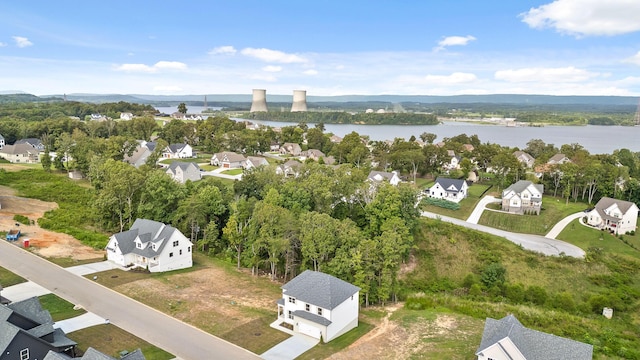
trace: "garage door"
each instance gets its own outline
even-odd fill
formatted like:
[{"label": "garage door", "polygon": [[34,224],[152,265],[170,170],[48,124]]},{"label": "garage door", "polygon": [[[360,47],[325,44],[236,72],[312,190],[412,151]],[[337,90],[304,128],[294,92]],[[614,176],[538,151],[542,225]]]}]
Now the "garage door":
[{"label": "garage door", "polygon": [[317,328],[307,324],[303,323],[299,323],[298,327],[298,331],[301,333],[312,337],[318,339],[320,338],[320,330]]}]

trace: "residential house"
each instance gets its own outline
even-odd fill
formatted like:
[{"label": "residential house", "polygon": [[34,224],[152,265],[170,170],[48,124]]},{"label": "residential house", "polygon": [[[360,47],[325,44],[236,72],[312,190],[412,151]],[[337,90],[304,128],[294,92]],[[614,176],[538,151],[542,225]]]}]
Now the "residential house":
[{"label": "residential house", "polygon": [[174,112],[170,115],[171,117],[171,118],[179,120],[186,120],[186,114],[179,112]]},{"label": "residential house", "polygon": [[519,162],[520,162],[528,168],[532,168],[534,164],[535,160],[531,155],[525,152],[521,151],[515,151],[513,154]]},{"label": "residential house", "polygon": [[300,155],[300,160],[305,161],[306,159],[310,159],[316,161],[317,161],[321,158],[325,158],[326,156],[323,152],[317,149],[310,149],[306,151],[303,151]]},{"label": "residential house", "polygon": [[479,348],[476,350],[477,360],[591,360],[593,355],[593,345],[588,344],[527,328],[522,325],[513,315],[509,315],[499,320],[486,318],[484,330]]},{"label": "residential house", "polygon": [[43,309],[37,297],[33,297],[22,301],[11,303],[5,306],[0,306],[0,360],[43,359],[49,351],[57,353],[64,353],[71,357],[75,357],[77,343],[67,337],[63,330],[53,327],[54,323],[49,311]]},{"label": "residential house", "polygon": [[468,185],[465,180],[457,179],[444,178],[438,177],[434,185],[427,189],[427,194],[429,197],[447,200],[457,203],[468,196]]},{"label": "residential house", "polygon": [[571,161],[566,155],[562,154],[559,153],[551,157],[547,162],[547,164],[552,165],[559,164],[563,164]]},{"label": "residential house", "polygon": [[184,158],[193,158],[193,150],[191,146],[187,144],[181,143],[171,144],[166,147],[162,155],[163,158],[177,158],[175,159]]},{"label": "residential house", "polygon": [[282,286],[282,298],[278,300],[278,319],[292,326],[294,332],[304,334],[328,342],[358,326],[359,304],[359,288],[349,283],[330,275],[316,271],[306,270]]},{"label": "residential house", "polygon": [[447,150],[447,154],[449,158],[449,161],[445,162],[443,166],[444,169],[448,171],[460,169],[460,163],[462,159],[460,156],[456,155],[454,151],[452,150]]},{"label": "residential house", "polygon": [[5,139],[1,134],[0,136],[0,149],[2,149],[5,145]]},{"label": "residential house", "polygon": [[39,163],[39,151],[31,146],[32,145],[22,143],[22,144],[9,145],[5,145],[0,151],[0,157],[12,163]]},{"label": "residential house", "polygon": [[125,154],[124,161],[132,165],[137,168],[147,163],[147,159],[153,152],[157,144],[156,142],[147,142],[142,140],[138,140],[138,144],[139,143],[134,151],[131,155]]},{"label": "residential house", "polygon": [[471,152],[476,148],[471,144],[464,144],[462,145],[463,151],[469,152]]},{"label": "residential house", "polygon": [[108,260],[125,267],[136,267],[147,268],[151,272],[162,272],[192,267],[192,251],[193,243],[178,230],[171,226],[156,221],[144,219],[136,219],[134,223],[129,230],[114,234],[110,238],[106,248]]},{"label": "residential house", "polygon": [[531,213],[535,213],[539,215],[541,209],[543,189],[543,184],[534,184],[530,181],[524,180],[520,180],[502,191],[502,210],[507,212],[520,214]]},{"label": "residential house", "polygon": [[217,153],[212,156],[211,161],[211,165],[217,166],[225,168],[242,168],[244,163],[246,159],[243,155],[233,152],[220,152],[222,153]]},{"label": "residential house", "polygon": [[592,210],[587,213],[587,223],[592,226],[610,231],[616,234],[624,234],[628,232],[636,230],[639,208],[635,203],[627,201],[615,199],[607,197],[602,197]]},{"label": "residential house", "polygon": [[43,152],[45,150],[45,146],[40,139],[34,138],[25,138],[27,139],[23,139],[17,140],[14,144],[14,145],[23,144],[28,144],[39,152]]},{"label": "residential house", "polygon": [[57,353],[50,351],[46,355],[42,360],[146,360],[141,350],[137,348],[135,351],[129,352],[123,355],[120,355],[118,359],[114,358],[103,353],[91,347],[89,347],[84,353],[81,357],[72,358],[66,355],[61,353]]},{"label": "residential house", "polygon": [[187,162],[173,161],[167,169],[166,172],[168,174],[176,181],[183,184],[187,182],[188,180],[193,181],[191,182],[201,180],[202,176],[201,170],[199,166],[195,163],[191,162]]},{"label": "residential house", "polygon": [[384,183],[382,182],[387,182],[396,187],[401,181],[397,171],[388,172],[376,171],[370,171],[369,176],[368,174],[367,180],[375,184]]},{"label": "residential house", "polygon": [[[108,118],[105,116],[101,114],[97,113],[90,115],[89,120],[94,121],[106,121]],[[85,119],[86,121],[86,118]]]},{"label": "residential house", "polygon": [[266,158],[262,157],[252,156],[248,156],[244,162],[242,167],[246,170],[263,166],[268,166],[269,164]]},{"label": "residential house", "polygon": [[286,143],[281,146],[279,150],[280,154],[285,155],[300,156],[302,152],[302,150],[299,144],[291,143]]},{"label": "residential house", "polygon": [[341,137],[336,135],[332,135],[330,138],[330,141],[333,143],[339,143],[344,139]]},{"label": "residential house", "polygon": [[276,174],[280,175],[284,175],[286,177],[296,177],[299,175],[300,169],[302,165],[301,163],[295,160],[290,160],[282,164],[277,166],[275,172],[276,170]]},{"label": "residential house", "polygon": [[274,142],[270,144],[270,151],[273,152],[278,152],[280,149],[280,144],[276,142]]},{"label": "residential house", "polygon": [[120,119],[123,120],[128,121],[133,119],[134,115],[132,113],[128,112],[121,112],[120,115]]}]

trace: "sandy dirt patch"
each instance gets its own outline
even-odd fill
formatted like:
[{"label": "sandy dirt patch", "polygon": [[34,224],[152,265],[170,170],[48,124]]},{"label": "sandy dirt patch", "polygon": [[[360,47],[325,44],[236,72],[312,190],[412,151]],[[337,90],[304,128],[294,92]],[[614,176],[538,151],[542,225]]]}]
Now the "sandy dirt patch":
[{"label": "sandy dirt patch", "polygon": [[[46,202],[34,199],[26,198],[15,196],[15,190],[4,186],[0,186],[0,230],[7,231],[18,228],[21,230],[21,236],[19,240],[20,245],[24,239],[29,239],[30,246],[32,251],[44,257],[70,257],[77,260],[82,260],[102,257],[105,254],[101,251],[97,251],[83,244],[72,236],[43,229],[37,225],[37,219],[41,218],[46,211],[52,210],[58,207],[57,203]],[[22,215],[28,217],[31,221],[31,225],[19,224],[13,219],[16,214]]]}]

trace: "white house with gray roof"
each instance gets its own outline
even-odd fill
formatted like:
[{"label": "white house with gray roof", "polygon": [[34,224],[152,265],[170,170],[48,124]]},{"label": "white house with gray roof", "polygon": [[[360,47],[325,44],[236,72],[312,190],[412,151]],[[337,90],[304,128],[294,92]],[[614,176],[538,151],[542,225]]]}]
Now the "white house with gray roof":
[{"label": "white house with gray roof", "polygon": [[176,144],[171,144],[167,146],[164,150],[162,154],[163,158],[173,158],[177,159],[184,158],[193,158],[193,151],[192,147],[188,144],[182,143],[178,143]]},{"label": "white house with gray roof", "polygon": [[144,219],[137,219],[129,230],[112,235],[106,247],[107,259],[123,267],[136,267],[147,268],[151,272],[162,272],[192,267],[192,249],[193,243],[174,227],[156,221]]},{"label": "white house with gray roof", "polygon": [[592,210],[587,213],[587,223],[592,226],[611,231],[617,234],[624,234],[628,232],[636,230],[639,208],[635,203],[606,197],[602,197]]},{"label": "white house with gray roof", "polygon": [[358,326],[359,306],[359,288],[335,277],[321,272],[307,270],[282,286],[282,298],[278,300],[278,319],[293,326],[293,331],[299,333],[328,342]]},{"label": "white house with gray roof", "polygon": [[388,172],[376,171],[371,170],[367,178],[368,181],[375,184],[379,184],[385,182],[387,182],[396,187],[401,181],[397,171]]},{"label": "white house with gray roof", "polygon": [[429,188],[426,192],[429,197],[447,200],[457,203],[468,196],[468,185],[465,180],[459,179],[442,178],[438,177],[434,185]]},{"label": "white house with gray roof", "polygon": [[221,152],[213,155],[210,161],[211,165],[218,166],[224,168],[242,168],[244,163],[246,159],[243,155],[233,152]]},{"label": "white house with gray roof", "polygon": [[539,215],[541,209],[543,189],[543,184],[535,184],[530,181],[524,180],[520,180],[502,191],[502,210],[512,213],[520,214],[531,213],[535,213]]},{"label": "white house with gray roof", "polygon": [[589,344],[530,329],[525,327],[511,314],[499,320],[490,318],[486,319],[482,340],[476,354],[478,360],[591,360],[593,355],[593,346]]},{"label": "white house with gray roof", "polygon": [[167,168],[166,173],[168,174],[176,181],[183,184],[189,180],[193,182],[201,180],[202,176],[201,169],[196,163],[188,162],[173,161],[169,167]]}]

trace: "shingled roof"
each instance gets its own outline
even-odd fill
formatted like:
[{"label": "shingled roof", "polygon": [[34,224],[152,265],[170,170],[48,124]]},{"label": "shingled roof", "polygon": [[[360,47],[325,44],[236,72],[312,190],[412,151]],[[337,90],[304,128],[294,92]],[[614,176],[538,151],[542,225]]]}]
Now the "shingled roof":
[{"label": "shingled roof", "polygon": [[[165,240],[170,238],[177,229],[171,226],[156,221],[145,219],[136,219],[130,230],[124,231],[113,235],[118,242],[118,246],[123,254],[133,253],[139,255],[149,258],[161,253],[167,242]],[[139,238],[143,245],[141,249],[135,246],[135,238]],[[150,242],[158,244],[155,250],[148,244]]]},{"label": "shingled roof", "polygon": [[593,346],[588,344],[546,333],[526,328],[511,314],[499,320],[488,318],[487,317],[481,343],[475,355],[477,355],[501,340],[508,338],[517,348],[527,360],[579,360],[592,359]]},{"label": "shingled roof", "polygon": [[281,287],[284,291],[284,295],[293,297],[307,303],[309,303],[325,309],[333,309],[358,292],[360,288],[333,276],[318,271],[305,270],[305,271]]},{"label": "shingled roof", "polygon": [[[457,179],[446,178],[442,178],[438,177],[435,183],[439,183],[441,187],[446,190],[454,190],[458,192],[461,191],[462,187],[463,187],[465,180]],[[454,189],[450,188],[453,186]]]},{"label": "shingled roof", "polygon": [[534,186],[542,195],[543,191],[543,184],[534,184],[530,181],[526,180],[520,180],[515,183],[511,185],[503,191],[503,194],[511,190],[518,194],[522,193],[525,189],[531,185],[535,185]]}]

